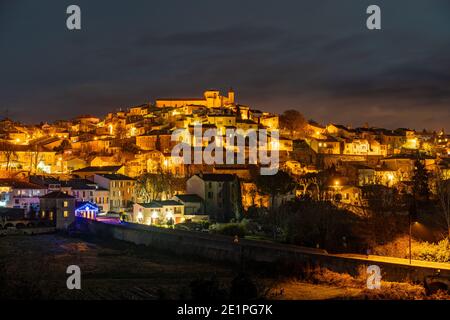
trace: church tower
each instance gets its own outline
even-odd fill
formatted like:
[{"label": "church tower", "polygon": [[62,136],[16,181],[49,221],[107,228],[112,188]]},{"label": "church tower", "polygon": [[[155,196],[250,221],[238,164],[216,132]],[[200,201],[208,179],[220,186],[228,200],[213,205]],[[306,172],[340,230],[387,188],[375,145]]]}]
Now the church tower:
[{"label": "church tower", "polygon": [[228,92],[228,104],[234,104],[235,102],[235,93],[231,87]]}]

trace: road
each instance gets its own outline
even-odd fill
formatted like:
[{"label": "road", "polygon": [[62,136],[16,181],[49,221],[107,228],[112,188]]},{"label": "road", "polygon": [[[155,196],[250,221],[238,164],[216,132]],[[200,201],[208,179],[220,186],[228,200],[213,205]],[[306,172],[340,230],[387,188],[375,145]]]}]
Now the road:
[{"label": "road", "polygon": [[410,265],[409,259],[398,258],[385,256],[369,255],[368,257],[364,255],[352,254],[333,254],[333,256],[356,259],[366,261],[370,261],[375,263],[378,262],[392,263],[400,265],[422,267],[431,268],[443,270],[450,270],[450,263],[441,263],[433,262],[418,260],[412,260]]}]

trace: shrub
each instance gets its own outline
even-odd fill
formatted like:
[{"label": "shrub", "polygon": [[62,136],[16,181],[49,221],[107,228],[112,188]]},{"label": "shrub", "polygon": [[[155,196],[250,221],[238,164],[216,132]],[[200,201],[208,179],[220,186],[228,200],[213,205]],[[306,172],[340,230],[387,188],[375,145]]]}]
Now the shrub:
[{"label": "shrub", "polygon": [[228,223],[226,224],[214,225],[211,229],[212,232],[224,235],[244,237],[246,233],[246,230],[244,225],[243,224],[235,223]]},{"label": "shrub", "polygon": [[435,262],[443,262],[447,263],[450,262],[450,242],[448,238],[440,241],[436,244],[425,242],[413,247],[413,253],[414,257],[420,260],[430,261]]},{"label": "shrub", "polygon": [[410,283],[402,283],[381,281],[381,288],[372,290],[367,288],[366,280],[367,281],[366,267],[361,266],[358,270],[358,275],[354,277],[345,273],[338,273],[325,269],[316,270],[310,280],[316,283],[348,288],[362,289],[357,298],[359,299],[382,300],[395,300],[434,299],[448,299],[448,293],[440,292],[432,296],[426,296],[425,288],[423,286]]}]

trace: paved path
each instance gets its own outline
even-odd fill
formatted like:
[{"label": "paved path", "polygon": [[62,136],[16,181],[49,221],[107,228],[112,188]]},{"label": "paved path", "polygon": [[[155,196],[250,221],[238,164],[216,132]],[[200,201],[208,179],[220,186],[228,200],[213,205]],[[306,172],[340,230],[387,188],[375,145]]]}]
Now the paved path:
[{"label": "paved path", "polygon": [[368,257],[364,255],[352,254],[333,254],[333,256],[363,260],[377,262],[384,262],[391,263],[408,266],[413,266],[422,267],[433,268],[437,269],[450,270],[450,263],[442,263],[432,262],[417,260],[412,260],[410,265],[409,259],[398,258],[392,257],[383,256],[369,255]]}]

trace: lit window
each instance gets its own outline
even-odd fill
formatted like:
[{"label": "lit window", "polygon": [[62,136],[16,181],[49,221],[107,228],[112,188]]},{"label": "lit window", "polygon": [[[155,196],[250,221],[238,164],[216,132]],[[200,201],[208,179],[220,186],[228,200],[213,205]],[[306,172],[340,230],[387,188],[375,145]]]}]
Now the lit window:
[{"label": "lit window", "polygon": [[63,217],[66,218],[68,217],[68,211],[64,211],[63,213]]},{"label": "lit window", "polygon": [[68,206],[68,202],[66,201],[64,201],[64,207],[67,208]]}]

